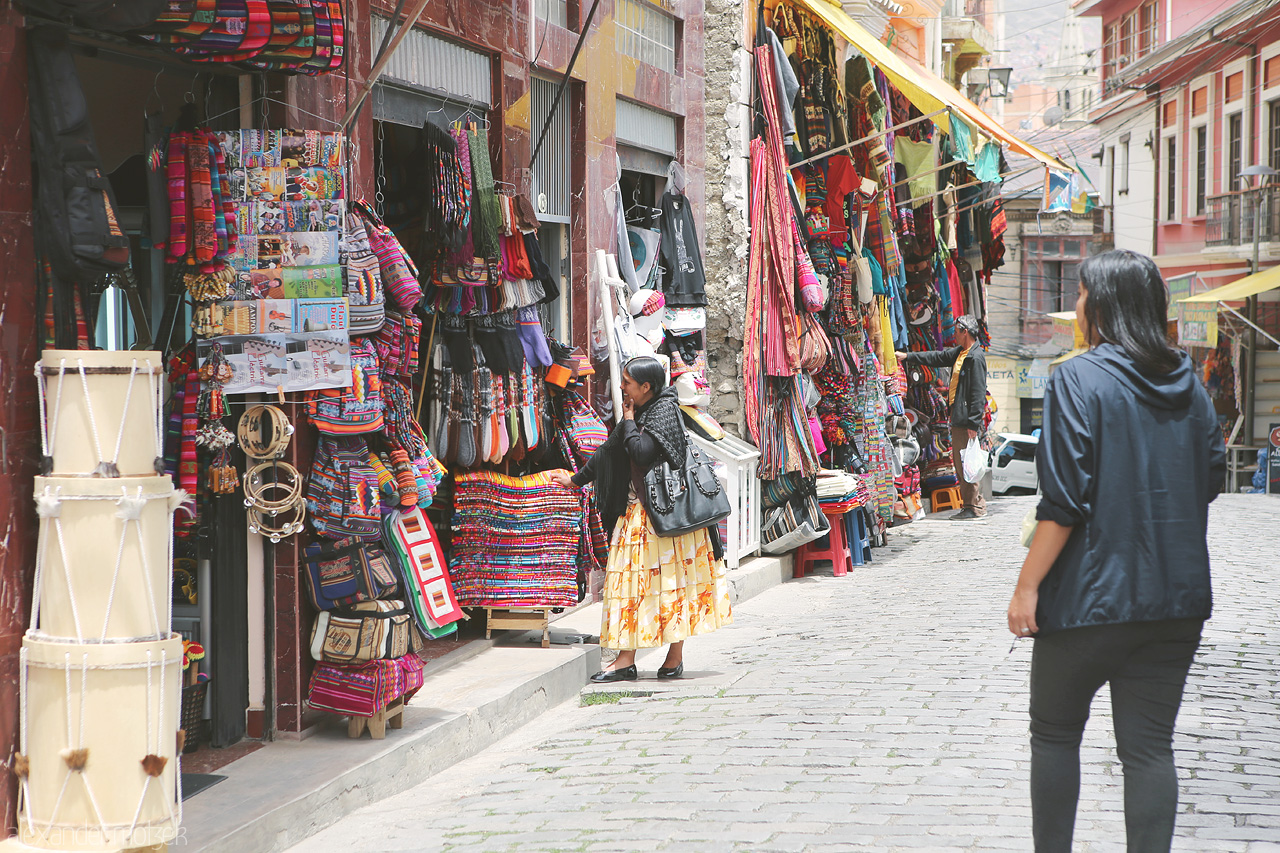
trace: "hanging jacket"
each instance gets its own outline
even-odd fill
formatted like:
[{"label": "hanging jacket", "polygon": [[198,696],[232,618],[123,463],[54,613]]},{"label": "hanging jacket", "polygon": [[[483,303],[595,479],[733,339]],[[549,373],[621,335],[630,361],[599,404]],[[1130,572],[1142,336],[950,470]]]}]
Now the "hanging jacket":
[{"label": "hanging jacket", "polygon": [[661,200],[661,258],[664,269],[663,289],[668,307],[702,307],[707,305],[705,293],[705,274],[693,214],[686,196],[665,192]]},{"label": "hanging jacket", "polygon": [[1104,344],[1059,366],[1051,378],[1044,399],[1044,426],[1037,452],[1037,469],[1043,493],[1036,517],[1073,527],[1067,542],[1039,589],[1037,623],[1040,634],[1084,626],[1185,618],[1208,619],[1212,601],[1206,536],[1208,507],[1221,488],[1226,470],[1224,441],[1211,400],[1197,378],[1190,357],[1183,353],[1178,368],[1166,375],[1144,374],[1119,346]]}]

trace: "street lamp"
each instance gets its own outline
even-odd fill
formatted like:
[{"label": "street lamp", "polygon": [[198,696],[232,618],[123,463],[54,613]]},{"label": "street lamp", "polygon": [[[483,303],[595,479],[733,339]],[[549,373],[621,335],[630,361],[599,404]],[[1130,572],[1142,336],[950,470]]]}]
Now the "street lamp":
[{"label": "street lamp", "polygon": [[[1244,422],[1245,442],[1247,446],[1253,446],[1256,374],[1257,320],[1257,295],[1247,298],[1246,315],[1249,326],[1248,337],[1244,409]],[[1262,189],[1266,180],[1280,175],[1280,171],[1267,165],[1257,164],[1243,169],[1239,177],[1247,186],[1257,177],[1257,185],[1252,194],[1251,206],[1252,230],[1252,256],[1250,275],[1257,275],[1259,268],[1260,236],[1259,222],[1262,200]]]}]

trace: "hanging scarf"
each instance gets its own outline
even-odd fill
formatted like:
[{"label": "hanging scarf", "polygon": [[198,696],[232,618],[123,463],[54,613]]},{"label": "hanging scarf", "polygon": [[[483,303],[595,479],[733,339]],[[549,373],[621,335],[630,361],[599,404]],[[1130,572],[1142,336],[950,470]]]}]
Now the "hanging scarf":
[{"label": "hanging scarf", "polygon": [[472,230],[477,255],[486,258],[496,258],[499,254],[498,240],[499,216],[486,136],[479,130],[474,128],[469,131],[469,144],[473,181]]},{"label": "hanging scarf", "polygon": [[965,348],[958,356],[952,369],[949,383],[947,401],[949,406],[954,405],[960,376],[962,368],[969,354],[970,348]]}]

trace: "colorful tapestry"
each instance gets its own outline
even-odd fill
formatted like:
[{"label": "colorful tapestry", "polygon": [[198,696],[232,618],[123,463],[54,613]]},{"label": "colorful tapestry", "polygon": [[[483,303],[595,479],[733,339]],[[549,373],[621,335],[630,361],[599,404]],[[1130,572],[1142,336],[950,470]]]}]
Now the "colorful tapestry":
[{"label": "colorful tapestry", "polygon": [[458,602],[463,606],[530,607],[564,607],[578,604],[577,574],[581,542],[585,529],[580,493],[553,484],[547,472],[517,478],[490,472],[475,472],[456,476],[452,546],[449,568]]}]

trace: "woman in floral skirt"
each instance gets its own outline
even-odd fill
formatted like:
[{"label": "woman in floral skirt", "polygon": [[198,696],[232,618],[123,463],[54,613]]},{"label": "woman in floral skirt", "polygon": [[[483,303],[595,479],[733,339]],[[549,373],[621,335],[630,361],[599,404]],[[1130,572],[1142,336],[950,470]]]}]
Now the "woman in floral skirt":
[{"label": "woman in floral skirt", "polygon": [[679,678],[683,673],[683,647],[686,637],[710,632],[732,621],[726,569],[714,527],[671,538],[657,535],[638,496],[646,473],[665,459],[678,468],[684,465],[687,438],[674,389],[666,386],[665,368],[653,357],[638,357],[625,364],[621,381],[624,398],[622,418],[604,443],[576,476],[555,472],[552,479],[564,487],[579,487],[594,481],[605,529],[613,530],[603,594],[601,646],[620,651],[614,663],[591,678],[599,683],[637,679],[636,650],[670,644],[664,662],[657,672],[658,678]]}]

